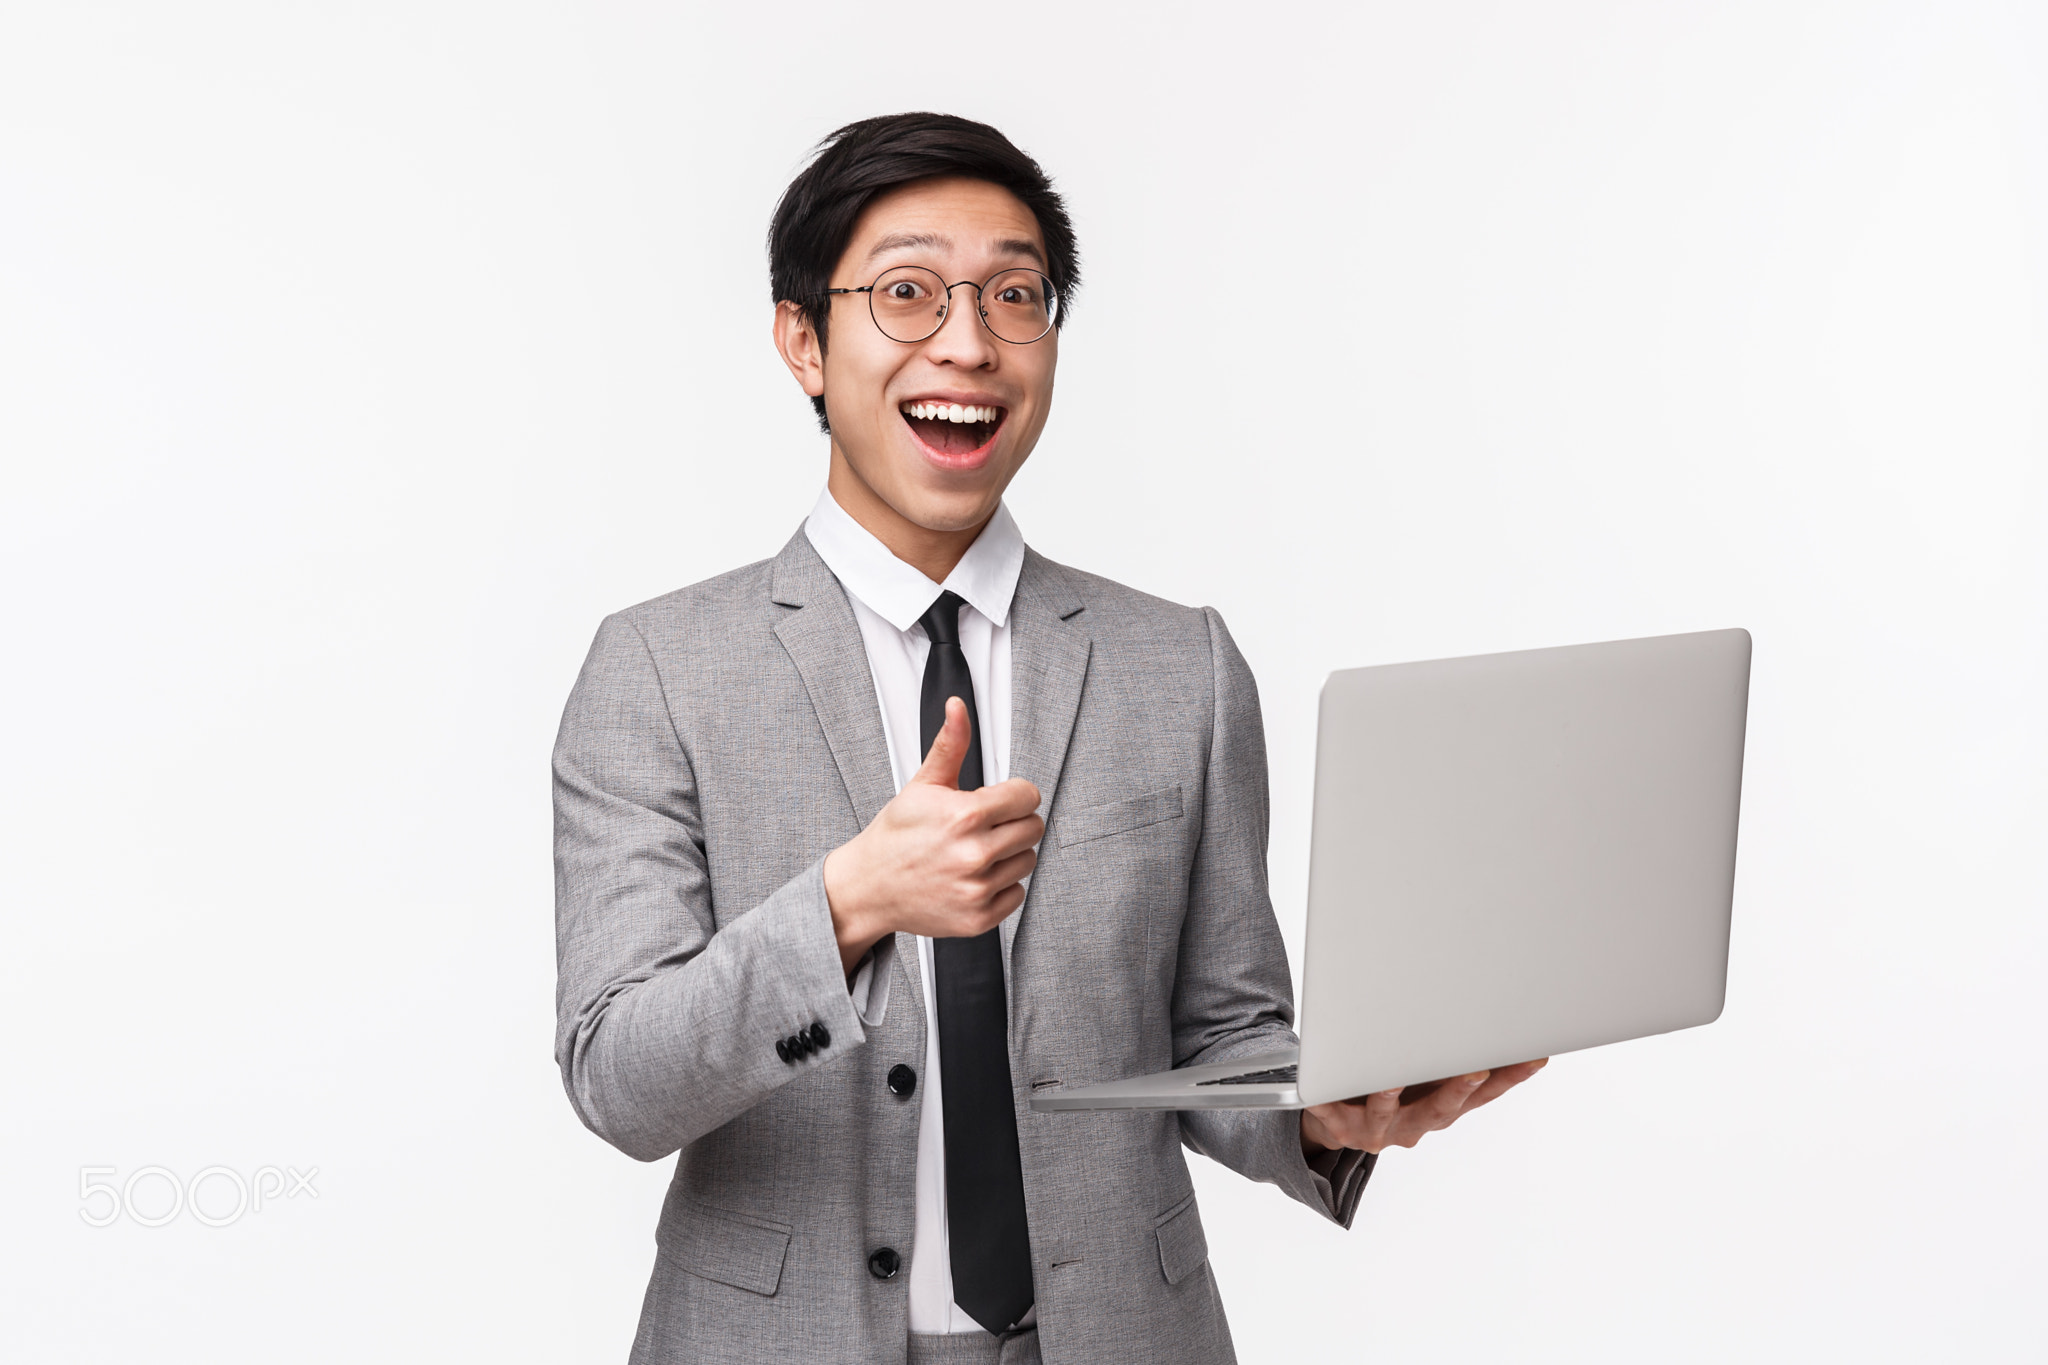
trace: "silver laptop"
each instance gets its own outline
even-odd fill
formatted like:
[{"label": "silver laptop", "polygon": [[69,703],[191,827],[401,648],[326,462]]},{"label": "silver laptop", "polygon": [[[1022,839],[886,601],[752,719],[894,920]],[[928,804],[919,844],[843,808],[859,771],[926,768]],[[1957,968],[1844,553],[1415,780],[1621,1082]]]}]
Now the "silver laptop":
[{"label": "silver laptop", "polygon": [[1727,630],[1338,671],[1321,692],[1299,1049],[1033,1096],[1033,1110],[1295,1108],[1712,1022],[1723,1009],[1751,647],[1747,631]]}]

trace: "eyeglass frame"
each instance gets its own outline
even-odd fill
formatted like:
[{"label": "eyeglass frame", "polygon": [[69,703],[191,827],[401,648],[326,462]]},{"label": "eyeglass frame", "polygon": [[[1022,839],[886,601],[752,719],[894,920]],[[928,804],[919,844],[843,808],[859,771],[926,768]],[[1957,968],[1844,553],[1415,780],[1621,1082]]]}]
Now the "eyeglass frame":
[{"label": "eyeglass frame", "polygon": [[[865,293],[869,295],[871,321],[886,339],[899,344],[916,345],[928,340],[942,330],[950,314],[952,290],[964,286],[975,288],[977,297],[976,312],[991,336],[1009,345],[1031,345],[1051,334],[1059,325],[1060,290],[1045,272],[1032,267],[1004,267],[994,272],[983,282],[964,281],[948,284],[939,272],[923,266],[898,265],[884,268],[868,286],[823,289],[820,297]],[[940,307],[938,321],[931,331],[913,341],[902,341],[890,335],[882,326],[873,309],[873,291],[885,276],[898,269],[919,269],[937,278],[945,290],[946,302]],[[1045,284],[1047,297],[1052,301],[1045,330],[1029,341],[1017,342],[1001,336],[989,322],[987,311],[982,302],[986,286],[1001,276],[1017,270],[1038,275]]]}]

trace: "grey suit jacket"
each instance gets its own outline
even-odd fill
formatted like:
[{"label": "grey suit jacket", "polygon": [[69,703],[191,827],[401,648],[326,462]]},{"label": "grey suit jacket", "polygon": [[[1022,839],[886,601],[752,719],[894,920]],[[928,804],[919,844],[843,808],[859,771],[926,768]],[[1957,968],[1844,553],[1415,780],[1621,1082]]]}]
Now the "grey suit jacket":
[{"label": "grey suit jacket", "polygon": [[[631,1358],[635,1362],[902,1362],[907,1338],[907,1273],[877,1279],[867,1261],[882,1246],[912,1257],[918,1104],[887,1089],[892,1065],[923,1066],[927,1026],[913,940],[899,941],[881,1022],[863,1025],[842,972],[822,880],[823,856],[861,830],[893,795],[894,782],[862,639],[843,590],[800,531],[776,557],[607,617],[567,705],[554,758],[559,1064],[577,1115],[602,1138],[643,1161],[681,1152],[656,1232],[658,1252]],[[1306,1164],[1291,1111],[1033,1113],[1031,1093],[1268,1051],[1293,1042],[1290,978],[1267,891],[1267,770],[1256,685],[1215,611],[1180,607],[1027,553],[1012,608],[1013,714],[1010,772],[1040,787],[1047,828],[1026,902],[1000,928],[1009,984],[1010,1044],[1043,1357],[1049,1363],[1233,1360],[1183,1143],[1348,1226],[1372,1163],[1358,1152]],[[774,1043],[818,1020],[832,1041],[814,1056],[786,1063]]]}]

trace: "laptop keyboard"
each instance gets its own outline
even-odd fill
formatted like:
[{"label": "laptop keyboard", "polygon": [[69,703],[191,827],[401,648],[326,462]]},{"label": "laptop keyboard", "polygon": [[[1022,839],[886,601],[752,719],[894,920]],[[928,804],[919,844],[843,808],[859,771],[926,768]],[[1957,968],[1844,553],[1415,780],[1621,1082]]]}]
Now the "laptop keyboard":
[{"label": "laptop keyboard", "polygon": [[1197,1086],[1230,1085],[1256,1085],[1297,1082],[1297,1064],[1289,1064],[1281,1067],[1236,1074],[1199,1082]]}]

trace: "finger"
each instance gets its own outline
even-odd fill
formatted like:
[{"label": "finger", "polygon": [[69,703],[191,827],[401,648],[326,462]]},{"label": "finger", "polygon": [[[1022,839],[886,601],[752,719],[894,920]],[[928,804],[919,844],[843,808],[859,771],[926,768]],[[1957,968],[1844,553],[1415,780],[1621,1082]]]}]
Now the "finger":
[{"label": "finger", "polygon": [[1328,1102],[1307,1106],[1302,1112],[1301,1131],[1304,1139],[1323,1149],[1337,1149],[1351,1145],[1354,1140],[1346,1104],[1342,1102]]},{"label": "finger", "polygon": [[945,708],[945,719],[920,768],[909,778],[909,782],[958,790],[960,769],[968,750],[970,733],[965,703],[959,697],[948,697]]},{"label": "finger", "polygon": [[1467,1099],[1459,1113],[1464,1113],[1490,1102],[1533,1076],[1548,1062],[1544,1060],[1521,1063],[1511,1067],[1495,1069],[1484,1084]]},{"label": "finger", "polygon": [[1000,889],[1016,885],[1034,869],[1037,858],[1036,851],[1028,847],[1020,852],[999,861],[990,868],[987,876],[989,886]]},{"label": "finger", "polygon": [[1345,1145],[1376,1154],[1388,1144],[1393,1128],[1401,1112],[1400,1091],[1396,1089],[1376,1093],[1359,1100],[1346,1101],[1341,1107],[1348,1113],[1348,1127],[1357,1140],[1347,1141]]},{"label": "finger", "polygon": [[977,807],[986,824],[997,825],[1035,815],[1041,800],[1039,789],[1027,780],[1014,778],[983,788],[974,794]]},{"label": "finger", "polygon": [[1403,1106],[1409,1106],[1437,1092],[1448,1081],[1439,1080],[1427,1082],[1410,1084],[1401,1091],[1400,1099]]},{"label": "finger", "polygon": [[1397,1090],[1374,1095],[1313,1106],[1309,1110],[1317,1122],[1318,1130],[1327,1137],[1323,1144],[1376,1152],[1386,1143],[1386,1136],[1400,1109]]},{"label": "finger", "polygon": [[1025,889],[1020,885],[1013,883],[996,893],[990,900],[988,909],[982,917],[981,932],[985,932],[999,924],[1021,905],[1026,895]]},{"label": "finger", "polygon": [[999,825],[978,836],[983,857],[990,863],[1009,857],[1040,842],[1044,832],[1044,824],[1035,814]]},{"label": "finger", "polygon": [[1489,1072],[1482,1071],[1447,1080],[1424,1101],[1407,1107],[1403,1113],[1404,1126],[1418,1134],[1447,1127],[1456,1118],[1470,1098],[1488,1080]]},{"label": "finger", "polygon": [[956,937],[976,937],[997,926],[1021,905],[1025,896],[1025,888],[1014,883],[997,891],[987,898],[970,903],[945,913],[931,932],[933,938]]}]

